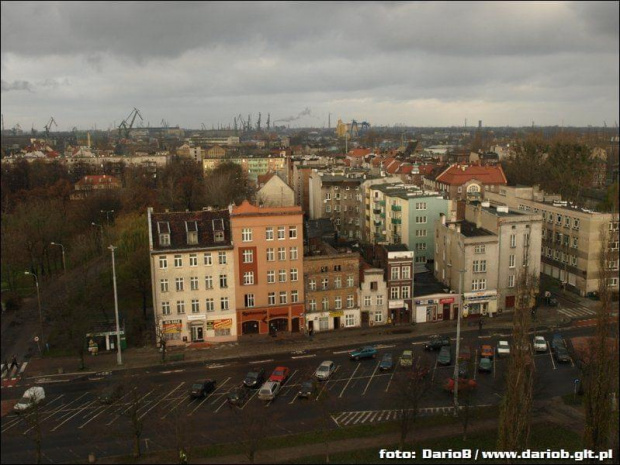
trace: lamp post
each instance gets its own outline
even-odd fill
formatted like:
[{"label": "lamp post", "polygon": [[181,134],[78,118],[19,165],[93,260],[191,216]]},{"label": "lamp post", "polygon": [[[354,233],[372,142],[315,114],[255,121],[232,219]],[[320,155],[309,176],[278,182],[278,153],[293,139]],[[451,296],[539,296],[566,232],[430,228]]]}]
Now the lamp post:
[{"label": "lamp post", "polygon": [[114,210],[100,210],[101,213],[105,213],[106,215],[106,219],[108,224],[110,224],[110,220],[109,215],[110,213],[114,213]]},{"label": "lamp post", "polygon": [[65,254],[65,250],[63,245],[59,243],[52,242],[49,244],[59,246],[61,247],[62,255],[63,273],[66,274],[66,269]]},{"label": "lamp post", "polygon": [[98,224],[94,222],[91,222],[91,225],[96,227],[100,228],[101,238],[101,243],[100,245],[102,251],[104,246],[103,243],[103,239],[104,241],[103,234],[103,226]]},{"label": "lamp post", "polygon": [[453,378],[454,380],[454,402],[455,416],[459,415],[458,414],[458,410],[459,406],[458,401],[458,389],[459,367],[460,334],[461,316],[463,309],[464,304],[463,291],[463,277],[466,270],[462,269],[464,270],[459,270],[459,293],[460,303],[457,318],[456,352],[455,357],[455,365]]},{"label": "lamp post", "polygon": [[36,285],[37,297],[39,313],[39,321],[40,325],[39,332],[39,336],[36,340],[40,354],[41,354],[40,339],[42,336],[43,327],[43,323],[41,303],[39,285],[38,278],[36,274],[31,272],[25,271],[24,274],[33,276],[35,280]]},{"label": "lamp post", "polygon": [[118,309],[118,305],[117,290],[115,268],[115,249],[117,248],[111,245],[107,248],[111,250],[112,259],[113,281],[114,294],[115,308],[116,330],[117,334],[117,364],[122,365],[121,343],[120,330]]}]

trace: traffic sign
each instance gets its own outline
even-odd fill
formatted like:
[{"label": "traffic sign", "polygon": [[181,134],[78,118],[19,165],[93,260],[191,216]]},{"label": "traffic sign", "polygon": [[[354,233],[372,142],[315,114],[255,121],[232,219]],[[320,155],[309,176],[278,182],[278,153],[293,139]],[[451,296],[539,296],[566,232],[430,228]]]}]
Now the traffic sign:
[{"label": "traffic sign", "polygon": [[39,337],[37,336],[35,336],[34,339],[35,342],[38,342],[39,341]]}]

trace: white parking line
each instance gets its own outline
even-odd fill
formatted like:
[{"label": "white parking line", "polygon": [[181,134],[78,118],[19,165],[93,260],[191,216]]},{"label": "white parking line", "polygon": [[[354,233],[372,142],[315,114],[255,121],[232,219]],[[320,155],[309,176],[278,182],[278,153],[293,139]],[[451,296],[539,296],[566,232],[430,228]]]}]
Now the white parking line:
[{"label": "white parking line", "polygon": [[[113,402],[107,406],[102,410],[80,426],[79,425],[78,429],[81,429],[97,417],[102,413],[109,408],[114,406]],[[136,388],[134,387],[133,389],[124,395],[118,400],[118,404],[120,404],[123,399],[131,394]]]},{"label": "white parking line", "polygon": [[397,346],[395,345],[384,345],[380,344],[375,346],[375,349],[379,349],[392,348]]},{"label": "white parking line", "polygon": [[291,359],[295,359],[310,358],[316,357],[316,354],[308,354],[310,355],[293,356],[292,355]]},{"label": "white parking line", "polygon": [[476,380],[476,378],[478,371],[478,351],[476,348],[474,355],[475,356],[474,361],[474,366],[473,368],[474,372],[473,379]]},{"label": "white parking line", "polygon": [[419,341],[421,342],[413,342],[410,344],[415,345],[420,345],[424,344],[424,341]]},{"label": "white parking line", "polygon": [[229,377],[221,384],[211,393],[202,400],[192,411],[187,414],[189,416],[193,414],[199,407],[209,399],[231,379],[231,377]]},{"label": "white parking line", "polygon": [[244,409],[246,405],[248,405],[251,400],[255,397],[260,389],[261,388],[259,388],[255,390],[253,395],[248,399],[241,409],[242,410]]},{"label": "white parking line", "polygon": [[356,349],[347,349],[349,350],[337,351],[331,352],[334,354],[338,354],[349,353],[353,351],[354,350]]},{"label": "white parking line", "polygon": [[434,382],[436,372],[438,364],[438,362],[436,358],[436,362],[433,369],[433,373],[432,377],[431,382]]},{"label": "white parking line", "polygon": [[375,374],[379,367],[380,363],[381,362],[377,362],[377,364],[366,386],[366,387],[362,393],[364,396]]},{"label": "white parking line", "polygon": [[549,343],[547,342],[548,349],[549,355],[551,359],[554,371],[556,369],[558,368],[556,367],[552,353],[552,351]]},{"label": "white parking line", "polygon": [[493,359],[493,376],[495,379],[496,369],[496,358],[498,358],[494,356]]},{"label": "white parking line", "polygon": [[147,414],[160,403],[164,400],[175,391],[185,384],[185,382],[181,382],[178,386],[171,391],[165,396],[161,399],[155,403],[146,411],[141,415],[138,418],[139,421],[141,419]]},{"label": "white parking line", "polygon": [[66,419],[61,423],[56,426],[55,428],[51,429],[51,431],[55,431],[60,427],[71,419],[73,418],[86,409],[93,405],[96,401],[97,400],[94,400],[89,403],[85,404],[83,408],[79,410],[71,416]]},{"label": "white parking line", "polygon": [[216,409],[214,413],[217,413],[222,407],[224,405],[228,402],[228,399],[224,399],[224,400],[220,406]]},{"label": "white parking line", "polygon": [[388,383],[387,388],[386,386],[385,392],[388,392],[390,386],[394,375],[396,371],[394,368],[392,371],[392,374]]},{"label": "white parking line", "polygon": [[251,364],[257,364],[264,363],[273,362],[273,359],[269,359],[267,360],[263,360],[248,362]]},{"label": "white parking line", "polygon": [[358,362],[358,364],[356,368],[349,379],[341,392],[339,396],[339,398],[341,398],[344,392],[351,381],[356,372],[359,368],[361,364],[361,363]]}]

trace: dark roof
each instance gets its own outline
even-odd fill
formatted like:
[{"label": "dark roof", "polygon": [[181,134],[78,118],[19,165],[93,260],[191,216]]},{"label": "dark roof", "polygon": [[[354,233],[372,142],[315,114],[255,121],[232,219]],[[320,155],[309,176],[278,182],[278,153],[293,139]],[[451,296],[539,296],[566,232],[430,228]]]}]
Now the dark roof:
[{"label": "dark roof", "polygon": [[416,273],[414,276],[414,292],[413,296],[417,297],[434,294],[445,293],[449,292],[449,288],[435,278],[432,272],[425,272],[423,273]]},{"label": "dark roof", "polygon": [[388,245],[383,245],[386,251],[390,252],[409,251],[408,247],[404,244],[390,244]]},{"label": "dark roof", "polygon": [[477,228],[475,223],[474,223],[465,220],[460,222],[461,228],[461,232],[464,236],[468,237],[489,236],[495,235],[491,232],[481,228]]},{"label": "dark roof", "polygon": [[319,219],[311,220],[306,221],[306,239],[322,238],[327,236],[332,237],[336,235],[336,230],[330,218],[320,218]]},{"label": "dark roof", "polygon": [[[198,249],[221,247],[230,247],[232,242],[229,213],[227,210],[208,211],[152,213],[150,226],[153,239],[153,250]],[[169,230],[170,236],[170,246],[160,246],[159,233],[168,233]],[[198,230],[198,244],[188,244],[187,232]],[[214,231],[224,231],[224,240],[215,242]]]}]

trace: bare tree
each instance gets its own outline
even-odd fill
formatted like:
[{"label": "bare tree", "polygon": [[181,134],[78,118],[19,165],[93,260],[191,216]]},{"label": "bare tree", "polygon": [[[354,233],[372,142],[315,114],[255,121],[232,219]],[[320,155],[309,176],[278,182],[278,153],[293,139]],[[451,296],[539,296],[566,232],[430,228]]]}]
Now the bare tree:
[{"label": "bare tree", "polygon": [[237,409],[233,409],[235,420],[237,427],[236,432],[236,436],[242,447],[244,452],[250,463],[254,463],[261,444],[265,437],[265,419],[263,409],[261,405],[246,405],[245,410]]},{"label": "bare tree", "polygon": [[335,400],[328,389],[321,389],[316,400],[315,405],[319,415],[318,420],[318,425],[323,434],[325,450],[325,462],[330,464],[330,452],[329,435],[326,433],[332,425],[332,419],[331,415],[335,408]]},{"label": "bare tree", "polygon": [[167,341],[162,324],[161,318],[156,318],[155,327],[155,332],[156,336],[157,344],[161,353],[161,363],[165,363],[166,359],[167,349]]},{"label": "bare tree", "polygon": [[[457,414],[458,417],[461,422],[463,430],[463,441],[467,441],[468,428],[471,422],[472,416],[472,408],[475,398],[474,390],[469,386],[464,383],[459,383],[459,408]],[[459,368],[463,367],[465,373],[470,374],[476,369],[473,359],[470,358],[469,360],[460,362]]]},{"label": "bare tree", "polygon": [[139,458],[141,455],[140,439],[144,428],[144,418],[140,411],[140,410],[143,405],[143,396],[140,389],[134,389],[130,391],[129,398],[129,408],[124,412],[129,421],[133,444],[133,458]]},{"label": "bare tree", "polygon": [[41,417],[41,402],[33,402],[30,408],[22,413],[24,421],[28,427],[26,431],[29,438],[31,438],[35,446],[35,452],[36,464],[40,464],[42,456],[42,440]]}]

